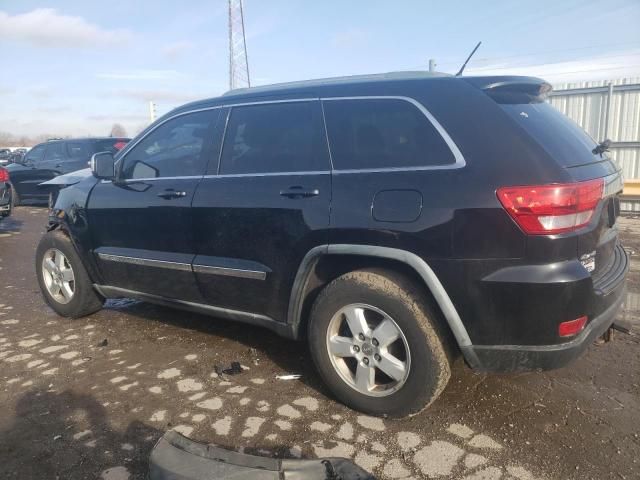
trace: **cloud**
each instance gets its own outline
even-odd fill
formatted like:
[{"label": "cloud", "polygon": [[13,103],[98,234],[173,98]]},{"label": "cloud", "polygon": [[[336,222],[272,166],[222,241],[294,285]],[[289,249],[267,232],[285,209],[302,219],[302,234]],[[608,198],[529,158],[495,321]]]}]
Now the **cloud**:
[{"label": "cloud", "polygon": [[369,34],[366,31],[359,28],[351,28],[334,34],[331,40],[332,45],[337,48],[347,48],[351,47],[356,46],[365,42],[369,38]]},{"label": "cloud", "polygon": [[165,102],[176,103],[183,103],[212,96],[211,94],[201,94],[187,93],[175,90],[149,89],[120,89],[111,92],[111,96],[118,97],[123,97],[143,101]]},{"label": "cloud", "polygon": [[111,30],[104,29],[97,25],[91,23],[79,16],[73,16],[60,14],[53,8],[38,8],[30,12],[22,14],[10,15],[4,11],[0,11],[0,39],[27,43],[39,47],[65,47],[78,48],[94,46],[107,46],[125,43],[129,41],[132,35],[129,31],[123,29]]},{"label": "cloud", "polygon": [[167,59],[174,60],[186,53],[194,48],[194,43],[187,41],[179,41],[167,45],[162,49],[162,53]]},{"label": "cloud", "polygon": [[159,70],[146,69],[142,70],[136,70],[120,72],[109,72],[97,73],[96,76],[98,78],[114,80],[164,80],[180,78],[184,77],[185,75],[175,70]]},{"label": "cloud", "polygon": [[469,66],[465,71],[465,75],[520,75],[541,77],[550,82],[559,83],[590,80],[611,79],[640,76],[640,50],[631,50],[624,52],[618,51],[609,55],[602,55],[567,61],[551,62],[520,66],[507,63],[497,63],[474,67]]}]

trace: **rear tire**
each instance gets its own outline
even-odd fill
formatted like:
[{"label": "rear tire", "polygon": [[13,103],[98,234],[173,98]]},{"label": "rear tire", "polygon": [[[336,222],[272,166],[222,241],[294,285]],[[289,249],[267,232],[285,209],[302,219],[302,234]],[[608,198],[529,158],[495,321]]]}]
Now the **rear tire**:
[{"label": "rear tire", "polygon": [[20,205],[20,197],[15,187],[12,187],[12,203],[13,207],[16,207]]},{"label": "rear tire", "polygon": [[[308,339],[313,360],[323,380],[338,399],[353,409],[375,416],[401,417],[416,414],[431,404],[445,388],[451,374],[449,350],[439,317],[415,283],[404,276],[391,271],[373,269],[349,272],[332,281],[318,296],[311,311]],[[359,322],[347,321],[357,317]],[[353,332],[352,325],[361,331]],[[375,329],[384,322],[384,328]]]},{"label": "rear tire", "polygon": [[36,269],[39,285],[46,303],[58,314],[65,317],[78,318],[94,313],[102,308],[104,299],[93,289],[93,285],[85,268],[71,241],[63,232],[56,230],[46,233],[41,239],[36,252]]}]

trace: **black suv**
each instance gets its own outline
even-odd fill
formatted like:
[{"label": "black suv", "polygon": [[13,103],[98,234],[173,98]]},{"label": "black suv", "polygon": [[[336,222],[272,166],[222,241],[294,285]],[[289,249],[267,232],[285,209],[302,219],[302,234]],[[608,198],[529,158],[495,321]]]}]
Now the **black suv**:
[{"label": "black suv", "polygon": [[617,237],[621,173],[586,133],[544,101],[551,87],[540,79],[524,77],[459,77],[404,73],[305,82],[233,91],[221,97],[182,106],[161,118],[139,135],[114,159],[109,152],[92,157],[93,175],[61,192],[37,251],[36,266],[41,289],[48,304],[62,316],[77,317],[99,310],[105,298],[131,297],[269,328],[285,337],[308,340],[312,359],[335,397],[354,408],[375,415],[401,416],[418,412],[440,395],[450,377],[450,361],[459,351],[472,368],[491,372],[560,367],[576,357],[610,326],[622,301],[628,258]]},{"label": "black suv", "polygon": [[115,153],[125,146],[129,139],[123,138],[109,137],[105,138],[84,138],[78,139],[52,140],[35,146],[21,159],[20,163],[13,163],[7,166],[14,193],[14,205],[19,205],[23,200],[40,201],[47,201],[51,192],[50,188],[40,188],[38,185],[59,175],[69,173],[80,169],[87,168],[89,160],[94,153],[108,151]]}]

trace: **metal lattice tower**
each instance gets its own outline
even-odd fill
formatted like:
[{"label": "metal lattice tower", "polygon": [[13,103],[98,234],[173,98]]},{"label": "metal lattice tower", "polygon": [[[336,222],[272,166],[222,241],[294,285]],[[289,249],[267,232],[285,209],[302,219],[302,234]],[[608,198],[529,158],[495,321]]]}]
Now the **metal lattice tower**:
[{"label": "metal lattice tower", "polygon": [[250,81],[246,43],[242,0],[229,0],[229,75],[230,89],[250,87]]}]

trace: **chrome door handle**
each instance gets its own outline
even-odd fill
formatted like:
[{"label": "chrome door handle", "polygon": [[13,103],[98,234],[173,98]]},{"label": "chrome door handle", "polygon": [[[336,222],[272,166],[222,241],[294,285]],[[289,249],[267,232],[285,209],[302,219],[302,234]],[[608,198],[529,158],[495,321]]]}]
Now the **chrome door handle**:
[{"label": "chrome door handle", "polygon": [[306,189],[301,186],[292,186],[285,190],[280,190],[280,195],[285,197],[292,198],[306,198],[320,195],[320,191],[317,189]]},{"label": "chrome door handle", "polygon": [[186,197],[187,193],[183,191],[177,191],[169,189],[168,189],[163,192],[157,194],[158,197],[166,199],[172,199]]}]

